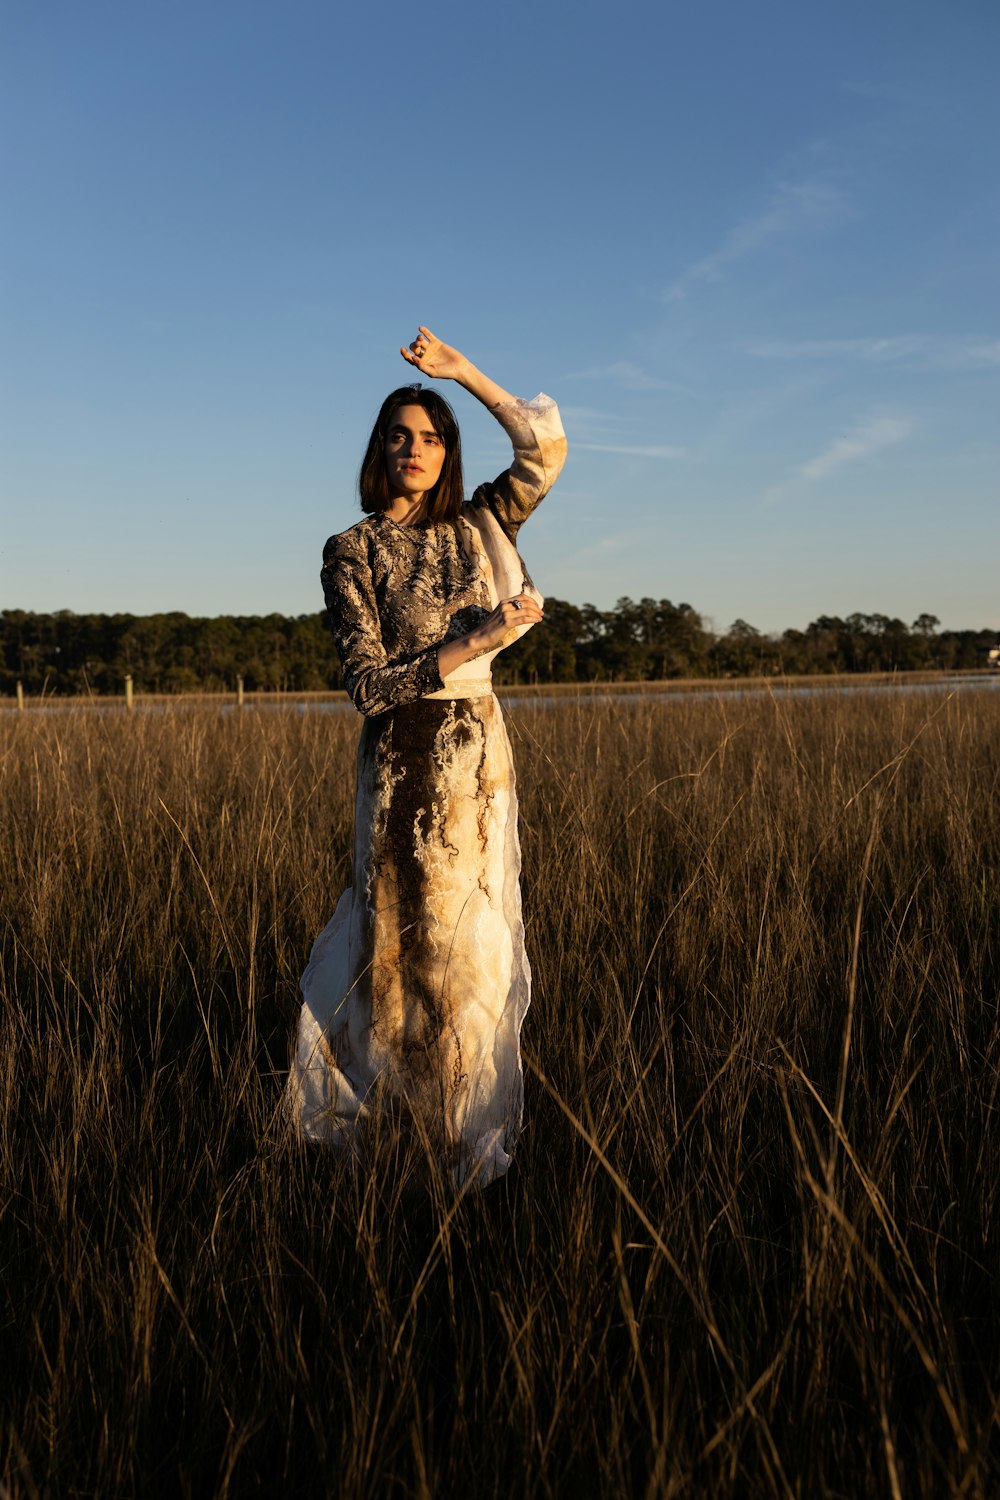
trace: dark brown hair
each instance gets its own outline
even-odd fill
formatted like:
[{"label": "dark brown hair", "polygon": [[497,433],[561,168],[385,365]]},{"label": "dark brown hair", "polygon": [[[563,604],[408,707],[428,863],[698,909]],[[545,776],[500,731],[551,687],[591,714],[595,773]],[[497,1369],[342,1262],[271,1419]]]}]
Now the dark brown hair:
[{"label": "dark brown hair", "polygon": [[396,410],[405,405],[418,405],[425,410],[435,431],[445,445],[445,458],[439,479],[428,495],[427,516],[430,520],[457,522],[464,498],[464,486],[459,428],[450,405],[436,392],[416,384],[395,389],[383,402],[368,442],[359,475],[359,487],[362,510],[371,513],[383,512],[393,503],[386,477],[385,444]]}]

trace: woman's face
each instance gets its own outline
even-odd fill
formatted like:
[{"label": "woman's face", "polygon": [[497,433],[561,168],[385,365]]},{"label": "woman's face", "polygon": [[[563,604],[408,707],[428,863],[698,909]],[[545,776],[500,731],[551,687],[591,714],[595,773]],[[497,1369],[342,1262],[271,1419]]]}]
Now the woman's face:
[{"label": "woman's face", "polygon": [[414,500],[433,489],[439,480],[446,454],[444,441],[436,432],[427,411],[419,404],[399,406],[392,416],[385,439],[385,459],[388,487],[392,496]]}]

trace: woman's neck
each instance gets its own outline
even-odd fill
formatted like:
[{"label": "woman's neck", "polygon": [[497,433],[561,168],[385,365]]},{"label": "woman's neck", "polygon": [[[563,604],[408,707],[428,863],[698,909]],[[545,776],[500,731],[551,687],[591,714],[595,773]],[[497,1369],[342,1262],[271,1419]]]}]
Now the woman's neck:
[{"label": "woman's neck", "polygon": [[427,511],[427,494],[421,494],[417,496],[395,496],[384,513],[396,523],[403,526],[410,525],[426,519]]}]

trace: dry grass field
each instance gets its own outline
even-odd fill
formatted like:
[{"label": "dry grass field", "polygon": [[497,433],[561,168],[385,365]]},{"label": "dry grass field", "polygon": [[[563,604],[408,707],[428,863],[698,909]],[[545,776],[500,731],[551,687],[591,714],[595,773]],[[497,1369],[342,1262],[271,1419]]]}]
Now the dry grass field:
[{"label": "dry grass field", "polygon": [[534,999],[525,1028],[526,1129],[507,1180],[457,1201],[437,1183],[418,1193],[387,1138],[364,1171],[290,1140],[278,1111],[302,961],[348,878],[355,716],[186,705],[124,714],[81,708],[0,716],[2,1007],[0,1479],[11,1497],[392,1496],[983,1497],[1000,1494],[1000,1031],[997,1006],[1000,971],[1000,693],[968,691],[512,704]]}]

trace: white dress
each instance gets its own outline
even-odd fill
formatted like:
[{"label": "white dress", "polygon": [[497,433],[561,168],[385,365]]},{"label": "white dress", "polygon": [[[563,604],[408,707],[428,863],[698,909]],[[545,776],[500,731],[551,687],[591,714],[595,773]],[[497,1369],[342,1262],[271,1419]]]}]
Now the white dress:
[{"label": "white dress", "polygon": [[566,451],[556,404],[541,397],[494,409],[514,444],[514,465],[465,504],[461,522],[400,526],[384,515],[370,516],[326,544],[323,575],[330,621],[350,693],[365,716],[358,748],[352,884],[316,940],[300,984],[304,998],[285,1098],[286,1112],[306,1139],[356,1149],[374,1112],[387,1109],[413,1123],[460,1186],[472,1176],[482,1185],[505,1172],[521,1125],[524,1089],[518,1038],[530,998],[530,971],[524,945],[515,782],[510,745],[490,678],[491,650],[442,680],[437,669],[438,646],[475,628],[503,597],[535,591],[515,545],[516,531],[558,476]]}]

